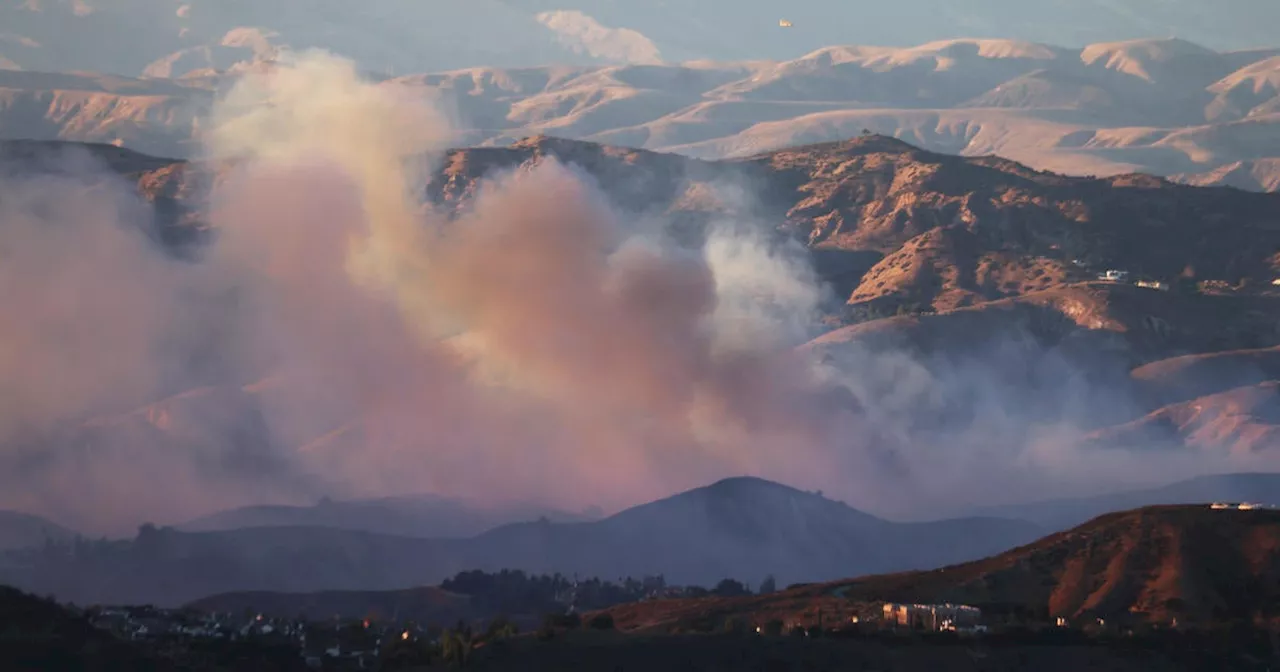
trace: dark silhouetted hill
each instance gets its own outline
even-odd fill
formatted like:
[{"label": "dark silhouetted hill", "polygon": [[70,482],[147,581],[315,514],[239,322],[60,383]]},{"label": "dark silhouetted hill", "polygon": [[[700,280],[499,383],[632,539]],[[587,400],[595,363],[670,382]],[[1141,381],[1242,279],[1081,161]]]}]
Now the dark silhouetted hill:
[{"label": "dark silhouetted hill", "polygon": [[235,591],[308,592],[326,590],[384,590],[434,584],[463,570],[518,569],[533,573],[612,577],[662,575],[673,585],[712,585],[726,577],[754,583],[771,573],[789,581],[828,580],[847,575],[924,568],[986,556],[1038,537],[1040,529],[1028,522],[988,518],[971,518],[922,523],[896,523],[879,519],[823,497],[759,479],[729,479],[589,523],[514,523],[468,539],[423,539],[321,527],[262,527],[202,533],[146,528],[134,540],[105,544],[77,555],[31,555],[4,577],[12,583],[81,603],[149,603],[173,606],[210,595]]}]

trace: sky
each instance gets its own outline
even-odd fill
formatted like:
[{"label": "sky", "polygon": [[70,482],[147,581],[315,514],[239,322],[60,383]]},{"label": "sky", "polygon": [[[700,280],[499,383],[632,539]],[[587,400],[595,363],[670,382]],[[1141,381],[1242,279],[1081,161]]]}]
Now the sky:
[{"label": "sky", "polygon": [[[245,0],[80,0],[73,2],[43,0],[0,7],[0,60],[28,70],[95,70],[135,76],[162,59],[208,60],[224,66],[244,42],[225,39],[232,30],[249,28],[276,44],[301,49],[319,47],[353,59],[366,70],[398,74],[484,66],[509,67],[581,62],[788,59],[831,45],[913,46],[937,40],[980,37],[1035,41],[1070,47],[1105,41],[1176,37],[1221,50],[1274,46],[1273,26],[1280,25],[1280,4],[1269,0],[949,0],[792,0],[784,3],[759,0],[470,0],[464,4],[439,0],[335,0],[252,2]],[[779,28],[781,18],[792,22],[791,28]]]}]

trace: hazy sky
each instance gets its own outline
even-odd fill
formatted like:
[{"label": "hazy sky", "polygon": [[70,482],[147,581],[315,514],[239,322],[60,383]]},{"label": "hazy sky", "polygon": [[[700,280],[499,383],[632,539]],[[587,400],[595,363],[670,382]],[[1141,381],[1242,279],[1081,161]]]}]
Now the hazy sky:
[{"label": "hazy sky", "polygon": [[[702,0],[694,3],[644,0],[502,0],[509,5],[537,10],[579,9],[606,25],[633,28],[663,46],[708,52],[716,58],[791,57],[831,44],[864,44],[908,46],[940,39],[967,37],[995,37],[1046,42],[1068,47],[1101,41],[1177,36],[1221,50],[1275,45],[1274,26],[1280,24],[1280,3],[1264,0],[896,0],[891,2],[880,0]],[[790,29],[778,28],[779,18],[793,22]]]},{"label": "hazy sky", "polygon": [[[479,66],[511,67],[608,60],[648,61],[722,60],[794,58],[825,46],[844,44],[908,46],[944,39],[975,37],[1020,39],[1069,46],[1105,41],[1176,36],[1215,49],[1241,49],[1275,45],[1274,26],[1280,25],[1280,3],[1273,0],[858,0],[696,0],[470,0],[461,3],[442,0],[272,0],[268,2],[241,0],[37,0],[0,6],[0,63],[28,70],[88,69],[135,75],[156,62],[209,61],[220,68],[244,56],[246,41],[226,40],[229,30],[251,28],[275,46],[322,47],[356,60],[364,69],[401,74]],[[779,28],[780,18],[793,22],[791,28]]]}]

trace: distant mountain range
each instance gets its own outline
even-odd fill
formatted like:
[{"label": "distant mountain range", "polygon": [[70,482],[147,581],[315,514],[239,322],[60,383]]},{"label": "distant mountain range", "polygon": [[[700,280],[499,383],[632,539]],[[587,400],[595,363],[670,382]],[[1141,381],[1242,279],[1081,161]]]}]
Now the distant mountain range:
[{"label": "distant mountain range", "polygon": [[0,581],[79,603],[150,603],[175,606],[203,596],[232,591],[382,590],[433,584],[466,569],[521,569],[529,572],[608,577],[663,574],[671,584],[712,584],[727,576],[755,582],[772,573],[785,580],[815,580],[933,566],[982,557],[1037,537],[1040,529],[1029,523],[991,518],[964,518],[927,523],[892,523],[819,496],[760,479],[734,478],[631,509],[599,521],[580,523],[533,522],[507,525],[468,539],[433,540],[322,527],[266,527],[199,533],[162,529],[143,530],[135,540],[103,543],[68,555],[37,553],[0,570]]},{"label": "distant mountain range", "polygon": [[[1194,184],[1274,191],[1280,184],[1280,48],[1217,52],[1182,39],[1153,39],[1067,48],[1010,39],[959,39],[908,47],[831,46],[788,60],[497,67],[454,69],[415,66],[384,83],[431,95],[458,120],[457,144],[507,145],[527,135],[542,134],[711,158],[741,157],[775,149],[851,138],[865,130],[896,137],[930,150],[972,156],[996,154],[1036,168],[1078,175],[1147,172]],[[179,59],[142,77],[78,72],[99,65],[59,66],[65,72],[46,74],[53,64],[0,72],[0,137],[111,142],[162,156],[188,156],[197,151],[201,117],[235,73],[200,67],[187,71],[175,69]]]},{"label": "distant mountain range", "polygon": [[426,495],[415,497],[396,497],[365,500],[339,501],[326,500],[311,506],[262,505],[242,507],[212,514],[178,525],[177,529],[188,532],[226,531],[247,528],[284,527],[319,527],[362,531],[406,537],[443,538],[472,536],[502,525],[545,518],[553,522],[584,522],[592,518],[586,515],[573,514],[537,506],[486,506]]},{"label": "distant mountain range", "polygon": [[39,517],[14,511],[0,511],[0,552],[19,549],[39,547],[47,542],[66,543],[75,538],[75,533],[61,526]]}]

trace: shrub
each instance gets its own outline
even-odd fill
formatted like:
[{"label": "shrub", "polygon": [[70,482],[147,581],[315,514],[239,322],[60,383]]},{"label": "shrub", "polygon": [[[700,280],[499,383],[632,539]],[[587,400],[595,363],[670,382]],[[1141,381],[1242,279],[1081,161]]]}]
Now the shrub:
[{"label": "shrub", "polygon": [[547,615],[544,619],[544,627],[567,629],[575,629],[581,625],[581,617],[576,613],[553,613]]},{"label": "shrub", "polygon": [[512,637],[518,634],[518,627],[508,619],[500,616],[491,621],[487,629],[485,638],[488,640],[497,640]]},{"label": "shrub", "polygon": [[588,625],[591,629],[598,630],[612,630],[615,626],[614,620],[611,614],[607,613],[600,613],[591,618]]}]

